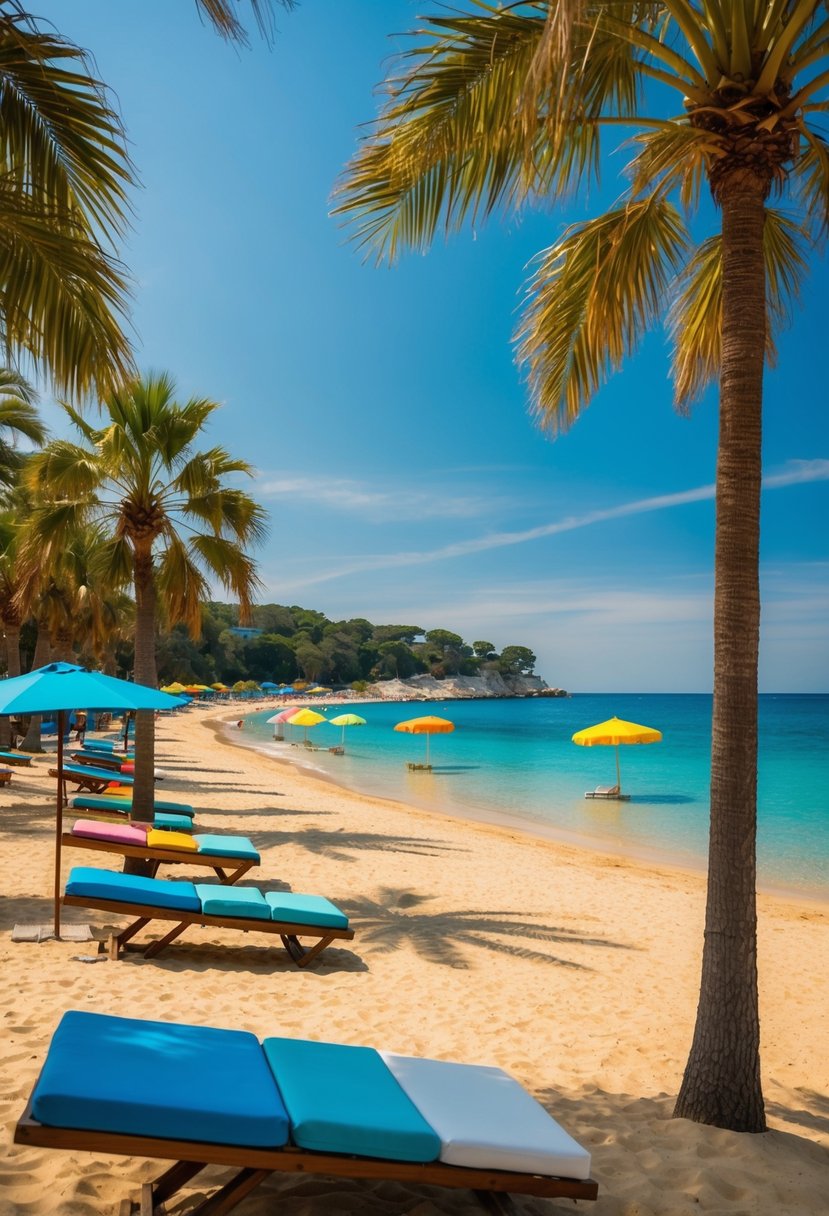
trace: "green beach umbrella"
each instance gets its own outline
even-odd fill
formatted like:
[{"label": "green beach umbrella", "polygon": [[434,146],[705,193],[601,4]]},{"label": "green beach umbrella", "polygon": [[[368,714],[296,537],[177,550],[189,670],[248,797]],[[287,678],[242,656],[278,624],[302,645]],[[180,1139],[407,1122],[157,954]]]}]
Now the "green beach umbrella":
[{"label": "green beach umbrella", "polygon": [[327,720],[331,723],[330,724],[342,727],[342,732],[341,745],[344,749],[346,728],[350,726],[358,726],[366,724],[366,720],[358,715],[351,713],[346,713]]}]

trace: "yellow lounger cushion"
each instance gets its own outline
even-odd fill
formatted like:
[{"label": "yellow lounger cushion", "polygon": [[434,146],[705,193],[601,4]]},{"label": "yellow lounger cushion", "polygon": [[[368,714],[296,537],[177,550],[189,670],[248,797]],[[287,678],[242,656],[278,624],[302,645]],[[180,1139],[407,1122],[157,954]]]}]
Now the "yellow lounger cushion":
[{"label": "yellow lounger cushion", "polygon": [[147,844],[152,847],[157,847],[171,849],[178,849],[190,851],[198,851],[198,844],[192,837],[183,832],[167,831],[152,829],[147,834]]}]

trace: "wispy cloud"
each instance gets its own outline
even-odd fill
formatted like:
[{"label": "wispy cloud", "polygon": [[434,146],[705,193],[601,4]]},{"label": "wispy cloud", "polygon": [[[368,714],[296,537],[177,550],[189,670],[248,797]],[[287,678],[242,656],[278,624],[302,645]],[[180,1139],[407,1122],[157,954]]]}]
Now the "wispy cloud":
[{"label": "wispy cloud", "polygon": [[[499,548],[518,545],[622,518],[665,510],[715,499],[714,483],[682,491],[632,501],[607,508],[571,516],[523,530],[494,532],[478,537],[452,543],[427,551],[413,551],[371,555],[351,559],[333,560],[325,569],[287,584],[282,580],[283,589],[294,590],[373,570],[406,567],[467,556]],[[829,480],[829,460],[816,459],[807,461],[792,461],[782,470],[764,478],[763,489],[770,490],[796,485]]]},{"label": "wispy cloud", "polygon": [[492,497],[445,494],[441,491],[427,492],[397,486],[391,489],[376,489],[356,481],[317,476],[267,476],[257,482],[256,491],[261,497],[286,499],[375,518],[384,522],[450,517],[459,518],[475,518],[492,513],[494,502]]}]

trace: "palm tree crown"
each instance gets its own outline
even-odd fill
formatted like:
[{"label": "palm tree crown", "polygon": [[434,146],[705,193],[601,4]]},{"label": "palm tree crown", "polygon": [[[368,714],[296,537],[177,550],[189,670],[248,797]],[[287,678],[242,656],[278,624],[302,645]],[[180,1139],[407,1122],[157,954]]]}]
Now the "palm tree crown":
[{"label": "palm tree crown", "polygon": [[[44,504],[35,509],[27,532],[37,540],[40,563],[48,569],[56,555],[90,520],[105,528],[110,536],[99,565],[112,589],[133,581],[136,600],[135,679],[142,684],[156,685],[155,636],[159,605],[171,622],[185,621],[195,635],[200,631],[201,605],[210,593],[205,571],[233,593],[245,618],[258,583],[254,562],[245,549],[264,536],[265,513],[246,492],[227,483],[234,475],[252,475],[252,467],[218,447],[196,451],[194,444],[218,404],[202,398],[176,403],[174,382],[164,374],[128,382],[105,397],[102,407],[108,417],[105,425],[94,427],[69,405],[63,407],[84,443],[56,440],[32,457],[25,476]],[[152,715],[139,714],[136,732],[136,776],[133,803],[133,813],[148,819],[152,811]]]}]

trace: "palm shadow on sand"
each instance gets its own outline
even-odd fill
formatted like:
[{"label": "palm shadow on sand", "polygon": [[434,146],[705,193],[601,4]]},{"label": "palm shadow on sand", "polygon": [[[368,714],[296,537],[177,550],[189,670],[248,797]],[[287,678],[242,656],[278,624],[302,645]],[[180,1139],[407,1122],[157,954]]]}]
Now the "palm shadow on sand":
[{"label": "palm shadow on sand", "polygon": [[261,852],[270,847],[289,844],[303,847],[310,853],[327,857],[333,860],[353,862],[359,859],[352,854],[369,851],[435,856],[459,850],[441,841],[428,838],[397,836],[383,833],[355,832],[346,830],[330,831],[314,828],[306,828],[297,830],[269,830],[251,833],[251,838],[256,848]]},{"label": "palm shadow on sand", "polygon": [[424,961],[461,969],[469,968],[471,964],[461,947],[474,947],[487,951],[579,970],[590,970],[589,965],[526,946],[521,939],[547,944],[608,949],[631,949],[622,943],[594,936],[587,936],[566,927],[546,925],[511,912],[463,910],[435,912],[424,911],[421,906],[436,898],[401,889],[382,888],[380,900],[364,899],[339,902],[358,932],[360,943],[385,954],[409,944]]}]

